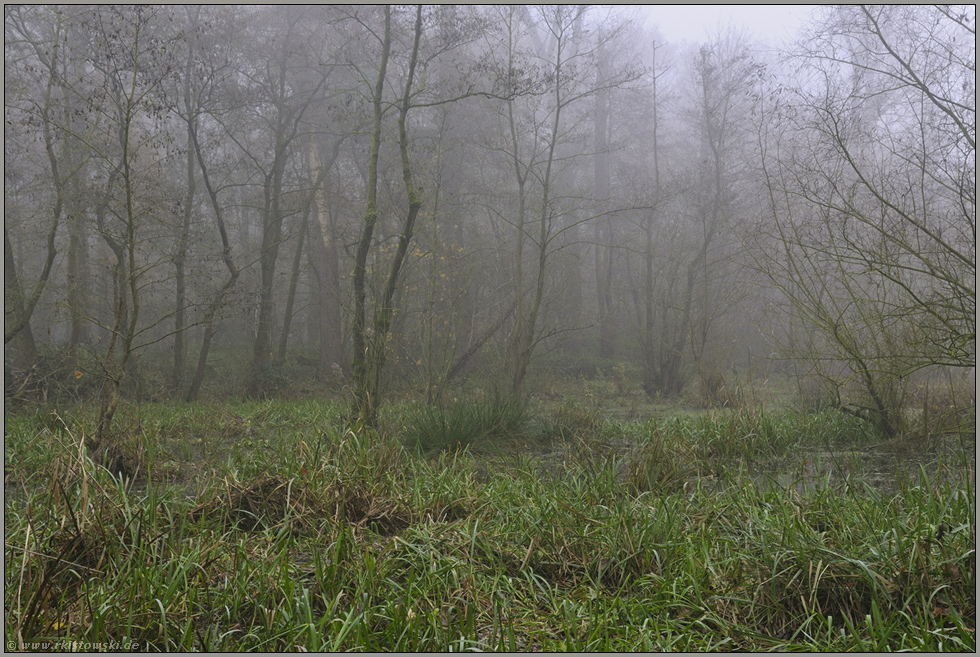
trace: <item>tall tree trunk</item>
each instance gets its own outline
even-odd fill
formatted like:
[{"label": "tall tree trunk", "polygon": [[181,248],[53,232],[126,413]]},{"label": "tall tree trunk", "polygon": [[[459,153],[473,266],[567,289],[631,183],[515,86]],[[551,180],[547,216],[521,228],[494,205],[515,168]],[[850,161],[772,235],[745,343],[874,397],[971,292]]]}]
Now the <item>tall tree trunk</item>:
[{"label": "tall tree trunk", "polygon": [[[49,278],[57,252],[55,241],[65,203],[65,183],[58,158],[55,152],[55,137],[52,130],[52,92],[58,75],[56,70],[60,40],[56,38],[51,55],[48,61],[48,77],[45,90],[45,95],[41,108],[43,141],[52,179],[53,188],[55,196],[51,214],[51,222],[46,241],[46,256],[42,271],[30,295],[26,296],[18,280],[19,300],[15,306],[17,312],[8,323],[5,311],[4,344],[8,344],[16,335],[29,325],[31,317]],[[5,259],[9,249],[12,264],[12,249],[8,239],[5,226]]]},{"label": "tall tree trunk", "polygon": [[310,257],[317,265],[314,270],[317,274],[317,294],[315,300],[318,311],[318,322],[316,330],[319,340],[319,359],[321,368],[325,371],[340,367],[343,360],[343,318],[341,302],[340,271],[340,255],[337,244],[336,224],[326,189],[327,181],[324,180],[315,206],[316,220],[310,223],[311,234]]},{"label": "tall tree trunk", "polygon": [[417,4],[413,44],[404,91],[399,108],[398,121],[398,143],[408,207],[380,301],[376,306],[373,324],[375,336],[368,360],[369,370],[368,393],[366,399],[371,400],[359,420],[370,426],[375,426],[377,422],[376,415],[382,398],[382,376],[387,357],[387,342],[394,314],[394,300],[398,287],[401,272],[413,235],[415,225],[421,206],[421,200],[414,185],[412,167],[408,151],[407,118],[411,105],[412,91],[419,53],[422,31],[422,6]]},{"label": "tall tree trunk", "polygon": [[262,238],[259,257],[260,277],[259,307],[250,373],[246,391],[250,397],[265,397],[269,392],[267,385],[272,355],[274,296],[275,273],[281,241],[283,219],[280,204],[282,189],[282,181],[285,165],[285,145],[282,140],[282,124],[279,125],[275,159],[271,169],[265,178],[264,189],[264,208],[262,216]]},{"label": "tall tree trunk", "polygon": [[116,256],[116,269],[114,273],[116,294],[115,296],[116,308],[114,315],[114,323],[110,333],[109,342],[105,357],[103,383],[100,399],[100,410],[94,446],[105,449],[110,443],[111,425],[118,406],[121,381],[123,369],[116,367],[116,352],[120,336],[126,323],[127,307],[124,279],[124,256],[119,245],[110,244]]},{"label": "tall tree trunk", "polygon": [[[312,212],[321,212],[320,208],[326,208],[325,183],[327,175],[339,155],[339,149],[345,138],[335,139],[326,162],[321,161],[316,144],[311,142],[309,158],[309,168],[313,179],[308,196],[303,204],[303,214],[298,232],[297,244],[293,259],[289,286],[286,300],[283,325],[276,358],[280,363],[285,361],[289,334],[294,311],[295,298],[301,271],[302,259],[307,236],[310,230],[310,216]],[[338,265],[334,262],[334,275]]]},{"label": "tall tree trunk", "polygon": [[[69,236],[67,259],[67,301],[70,326],[67,349],[71,360],[76,361],[78,347],[90,341],[90,287],[88,231],[86,215],[90,201],[85,195],[85,187],[88,176],[88,157],[83,151],[87,148],[83,138],[91,129],[87,124],[88,118],[83,106],[85,101],[76,94],[64,89],[61,110],[65,121],[71,126],[70,133],[64,136],[63,145],[64,170],[68,173],[68,194],[65,202]],[[70,65],[78,66],[82,64],[65,61],[62,76],[67,80]]]},{"label": "tall tree trunk", "polygon": [[[186,191],[174,262],[176,294],[174,320],[174,352],[170,384],[171,390],[176,391],[181,387],[185,372],[186,344],[186,281],[185,266],[190,234],[190,226],[196,192],[195,154],[193,144],[192,129],[188,121],[186,139]],[[185,109],[189,118],[193,110],[190,95],[190,84],[193,61],[194,49],[190,48],[187,61],[183,88]]]},{"label": "tall tree trunk", "polygon": [[[273,81],[276,86],[276,121],[273,138],[273,160],[264,177],[263,188],[262,236],[259,257],[260,280],[259,307],[250,373],[246,385],[246,393],[252,397],[265,397],[273,391],[269,388],[269,367],[272,363],[273,351],[275,274],[282,240],[284,215],[283,202],[283,182],[287,165],[292,153],[291,148],[299,135],[304,115],[318,96],[327,79],[325,74],[302,100],[293,103],[293,95],[290,89],[286,59],[280,59],[277,73],[278,77]],[[290,29],[297,24],[298,18],[290,21]]]},{"label": "tall tree trunk", "polygon": [[[67,269],[66,274],[68,286],[67,300],[70,325],[68,342],[67,346],[70,358],[74,359],[79,346],[88,342],[89,336],[88,321],[86,316],[88,303],[88,244],[83,209],[80,203],[73,202],[75,209],[69,211],[68,219],[69,227],[69,239]],[[80,192],[75,192],[72,196],[76,198]]]},{"label": "tall tree trunk", "polygon": [[354,303],[354,312],[351,329],[353,344],[352,373],[354,385],[354,423],[372,427],[376,424],[376,401],[369,383],[370,375],[368,357],[377,336],[368,329],[366,317],[366,284],[367,262],[378,217],[377,203],[378,183],[378,165],[382,133],[382,110],[384,86],[391,45],[391,7],[386,5],[384,10],[385,22],[382,50],[378,74],[372,98],[373,113],[372,140],[369,155],[367,185],[367,207],[355,257],[353,281]]},{"label": "tall tree trunk", "polygon": [[[126,98],[117,98],[117,106],[121,108],[119,133],[122,165],[117,168],[122,178],[124,202],[125,243],[121,244],[109,237],[108,231],[103,231],[108,244],[115,254],[118,283],[117,307],[114,326],[106,358],[104,383],[96,441],[105,451],[115,446],[109,441],[111,425],[118,406],[122,381],[126,373],[130,370],[134,339],[141,309],[139,272],[136,261],[137,249],[137,220],[135,178],[133,163],[134,151],[131,144],[133,126],[136,118],[137,79],[133,76]],[[117,368],[114,362],[117,342],[121,342],[120,361]],[[121,83],[117,83],[116,88],[121,89]]]},{"label": "tall tree trunk", "polygon": [[[407,118],[410,108],[422,33],[422,5],[417,5],[413,43],[404,90],[398,106],[398,145],[408,206],[380,298],[375,305],[370,341],[363,335],[358,341],[367,348],[354,370],[355,382],[355,422],[360,426],[376,427],[382,392],[382,377],[387,355],[387,340],[394,314],[394,300],[403,266],[413,235],[415,224],[422,205],[415,184],[408,149]],[[375,97],[375,131],[372,142],[372,165],[375,187],[377,182],[377,161],[375,150],[380,144],[381,110],[380,102],[384,79],[381,74],[385,71],[390,50],[390,7],[385,7],[385,33],[382,59]],[[363,252],[364,260],[359,259],[358,266],[366,265],[368,243]],[[357,346],[355,342],[355,358],[358,358]],[[365,231],[362,235],[362,247],[364,243]]]},{"label": "tall tree trunk", "polygon": [[199,394],[206,370],[210,347],[213,339],[215,317],[226,296],[237,282],[240,273],[232,258],[231,247],[223,216],[223,209],[209,175],[207,166],[203,157],[197,135],[197,118],[188,114],[186,118],[188,125],[188,134],[191,139],[201,176],[211,204],[222,245],[222,260],[228,272],[228,277],[216,293],[204,314],[203,321],[205,329],[194,376],[185,398],[187,402],[194,402]]},{"label": "tall tree trunk", "polygon": [[655,344],[655,309],[654,246],[655,225],[658,217],[658,207],[661,201],[661,183],[660,179],[658,137],[659,130],[658,113],[658,80],[656,64],[656,41],[653,45],[652,123],[653,193],[651,208],[648,212],[645,225],[644,282],[644,315],[642,341],[643,353],[643,363],[642,374],[644,390],[650,395],[654,395],[662,389],[658,368]]},{"label": "tall tree trunk", "polygon": [[518,321],[521,329],[518,338],[512,388],[512,397],[517,398],[523,397],[523,386],[534,348],[537,342],[537,325],[544,298],[547,273],[546,269],[552,235],[551,226],[553,219],[551,212],[552,171],[555,159],[561,116],[562,102],[559,81],[560,76],[556,74],[555,95],[555,105],[544,175],[541,182],[542,192],[538,216],[538,236],[536,246],[536,256],[535,283],[531,302],[526,311],[526,317],[519,317]]},{"label": "tall tree trunk", "polygon": [[604,45],[599,48],[595,102],[594,147],[594,192],[600,217],[595,226],[595,271],[600,332],[599,347],[599,358],[609,359],[614,356],[616,329],[613,294],[613,227],[609,217],[602,216],[609,206],[610,184],[609,157],[609,114],[610,110],[609,93],[606,83],[608,72],[608,53]]},{"label": "tall tree trunk", "polygon": [[283,324],[281,331],[277,353],[277,359],[279,363],[285,362],[289,336],[294,310],[296,292],[301,271],[302,259],[306,236],[308,231],[311,208],[311,204],[307,204],[302,217],[297,237],[297,243],[292,264],[291,272],[284,313]]}]

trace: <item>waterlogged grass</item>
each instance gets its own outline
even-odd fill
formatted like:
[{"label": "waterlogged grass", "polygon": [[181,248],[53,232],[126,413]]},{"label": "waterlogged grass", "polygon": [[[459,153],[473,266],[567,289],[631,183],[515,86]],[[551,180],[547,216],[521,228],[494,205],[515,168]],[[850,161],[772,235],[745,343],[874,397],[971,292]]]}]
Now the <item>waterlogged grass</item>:
[{"label": "waterlogged grass", "polygon": [[419,404],[412,404],[402,413],[401,426],[397,433],[401,442],[411,449],[424,453],[435,450],[457,450],[472,446],[485,445],[496,439],[515,437],[525,426],[526,408],[523,403],[512,399],[491,399],[477,401],[457,400],[444,406]]},{"label": "waterlogged grass", "polygon": [[[55,417],[41,412],[5,418],[5,637],[19,646],[128,645],[144,650],[631,651],[817,650],[822,651],[975,650],[975,455],[910,452],[907,471],[890,490],[804,466],[804,459],[824,450],[860,454],[881,447],[853,418],[836,414],[730,412],[633,422],[602,422],[585,408],[569,404],[552,417],[493,415],[489,406],[442,409],[448,433],[426,444],[421,433],[430,418],[413,407],[392,408],[386,437],[343,431],[340,406],[307,402],[126,407],[119,417],[120,434],[134,451],[132,481],[114,477],[90,461],[81,444],[92,417],[86,409]],[[470,435],[469,448],[446,449],[445,435]],[[779,476],[759,477],[760,463],[783,463]],[[511,449],[480,447],[504,434]]]}]

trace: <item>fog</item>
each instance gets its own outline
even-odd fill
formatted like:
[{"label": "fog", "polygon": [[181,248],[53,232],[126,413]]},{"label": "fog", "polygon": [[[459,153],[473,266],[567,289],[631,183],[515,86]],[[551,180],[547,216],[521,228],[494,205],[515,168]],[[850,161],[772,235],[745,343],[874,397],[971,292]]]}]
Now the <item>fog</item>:
[{"label": "fog", "polygon": [[689,395],[715,407],[733,403],[733,392],[746,377],[792,376],[892,432],[908,384],[939,372],[970,372],[975,365],[975,7],[836,7],[812,13],[778,49],[770,33],[712,25],[698,38],[673,33],[654,10],[573,6],[5,6],[5,394],[101,402],[100,432],[108,428],[118,401],[346,394],[357,420],[370,425],[393,390],[438,404],[466,382],[504,396],[532,396],[546,373],[617,372],[651,399]]}]

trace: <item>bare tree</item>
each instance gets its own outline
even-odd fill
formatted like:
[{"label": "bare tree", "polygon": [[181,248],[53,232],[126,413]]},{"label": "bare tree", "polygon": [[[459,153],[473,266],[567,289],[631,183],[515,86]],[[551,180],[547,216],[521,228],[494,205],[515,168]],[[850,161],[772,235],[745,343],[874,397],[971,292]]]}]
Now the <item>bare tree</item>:
[{"label": "bare tree", "polygon": [[765,259],[768,273],[810,332],[794,353],[807,359],[841,399],[843,407],[870,419],[885,435],[895,435],[905,427],[902,410],[904,383],[912,372],[934,365],[975,367],[975,56],[975,9],[968,7],[854,7],[831,9],[799,52],[803,72],[810,74],[791,97],[771,107],[764,140],[771,211],[778,231],[774,236],[782,246],[778,256]]},{"label": "bare tree", "polygon": [[105,122],[110,131],[91,143],[101,154],[99,164],[105,174],[104,192],[95,209],[99,233],[113,254],[114,305],[105,357],[102,362],[103,380],[95,444],[110,452],[118,447],[110,440],[112,422],[119,403],[123,377],[133,372],[135,339],[140,332],[140,313],[148,272],[154,267],[153,256],[141,252],[150,220],[163,211],[158,192],[154,187],[162,160],[159,145],[165,134],[165,108],[156,96],[162,80],[171,73],[171,62],[161,55],[160,44],[168,37],[162,29],[161,10],[142,8],[108,8],[94,13],[91,24],[97,44],[92,61],[101,78],[105,93]]},{"label": "bare tree", "polygon": [[[525,85],[535,93],[507,101],[503,118],[506,143],[495,146],[507,157],[513,188],[513,208],[494,207],[495,214],[512,227],[514,237],[512,290],[515,303],[515,318],[506,345],[511,394],[520,397],[533,353],[542,341],[572,327],[559,328],[544,321],[547,305],[554,295],[551,267],[557,254],[579,240],[573,236],[592,219],[581,200],[584,195],[573,183],[577,153],[581,153],[588,138],[583,129],[587,101],[637,77],[632,66],[596,81],[596,63],[603,48],[617,37],[618,30],[602,29],[596,38],[585,38],[586,7],[561,5],[541,7],[532,12],[524,7],[501,8],[503,23],[503,45],[511,85]],[[607,207],[602,210],[603,216],[612,210]]]},{"label": "bare tree", "polygon": [[380,297],[377,301],[372,322],[366,324],[365,283],[368,256],[371,250],[373,234],[377,219],[378,161],[382,136],[383,95],[392,42],[391,9],[388,5],[384,10],[384,30],[382,40],[382,51],[377,80],[372,98],[374,117],[369,167],[368,204],[355,261],[354,280],[355,308],[352,329],[354,343],[353,368],[355,407],[354,422],[362,426],[375,427],[377,423],[377,412],[381,399],[382,373],[385,364],[388,334],[394,312],[393,300],[421,205],[421,201],[414,183],[412,163],[409,154],[407,120],[415,90],[415,76],[419,60],[419,51],[423,28],[421,4],[416,7],[411,49],[403,89],[398,105],[398,146],[408,207],[401,225],[394,255],[390,262]]},{"label": "bare tree", "polygon": [[199,40],[204,34],[200,13],[197,9],[188,7],[187,13],[189,32],[186,37],[188,42],[188,69],[191,61],[196,63],[193,76],[189,76],[190,70],[184,73],[196,81],[194,85],[184,77],[184,112],[182,117],[186,125],[187,143],[188,184],[187,204],[192,200],[196,174],[190,170],[191,165],[196,165],[207,194],[220,240],[222,262],[228,276],[218,289],[214,291],[200,321],[204,328],[195,371],[185,397],[188,402],[195,401],[199,394],[207,369],[208,358],[215,333],[216,318],[227,297],[238,281],[241,273],[233,257],[233,248],[225,219],[226,205],[219,197],[220,190],[212,175],[212,167],[200,137],[202,116],[219,109],[207,101],[220,95],[220,89],[225,65],[205,56]]},{"label": "bare tree", "polygon": [[692,137],[683,141],[689,154],[676,156],[671,168],[684,170],[686,181],[668,192],[661,180],[660,111],[655,111],[653,164],[654,208],[645,222],[643,379],[646,392],[651,395],[678,395],[687,383],[689,356],[708,394],[718,383],[715,367],[704,358],[717,321],[730,309],[739,283],[730,268],[737,242],[731,234],[738,215],[737,183],[741,165],[737,154],[744,137],[747,117],[758,69],[744,36],[725,32],[690,55],[684,83],[688,99],[681,123]]},{"label": "bare tree", "polygon": [[666,359],[662,351],[659,360],[655,345],[657,341],[655,321],[656,308],[655,291],[655,255],[654,244],[657,230],[658,216],[662,209],[664,194],[661,178],[661,162],[659,137],[660,127],[661,79],[664,72],[658,68],[657,57],[657,45],[655,41],[653,45],[651,100],[651,141],[650,150],[652,158],[652,195],[651,206],[643,223],[644,240],[643,263],[643,288],[642,301],[636,305],[643,307],[642,334],[642,367],[641,376],[644,389],[649,395],[655,395],[663,389],[663,381],[671,377],[665,376],[660,366]]},{"label": "bare tree", "polygon": [[[24,364],[28,366],[34,361],[34,339],[30,326],[30,320],[48,281],[57,253],[56,238],[70,190],[69,182],[74,173],[69,165],[64,172],[68,148],[65,141],[68,130],[64,127],[71,112],[66,110],[68,91],[63,84],[65,78],[60,68],[64,65],[62,52],[68,29],[65,17],[58,13],[51,17],[50,34],[40,35],[48,26],[43,16],[24,15],[30,8],[14,7],[5,12],[5,32],[7,40],[27,51],[24,57],[35,58],[39,69],[44,72],[44,86],[41,98],[21,110],[25,116],[34,115],[41,129],[53,196],[48,223],[49,227],[45,244],[46,253],[41,271],[29,292],[25,291],[24,283],[17,270],[7,222],[4,227],[5,289],[5,321],[4,344],[8,344],[23,331]],[[8,65],[17,66],[12,59]],[[5,165],[5,175],[9,171]]]},{"label": "bare tree", "polygon": [[[319,74],[311,81],[300,78],[294,69],[297,65],[305,66],[308,71],[313,63],[303,64],[303,53],[293,48],[294,40],[301,38],[305,12],[289,7],[274,9],[277,20],[271,23],[272,31],[263,36],[269,49],[259,54],[265,63],[259,65],[260,75],[253,78],[255,85],[252,91],[260,95],[271,112],[261,120],[266,124],[268,143],[264,161],[252,156],[254,164],[262,172],[262,190],[259,304],[250,374],[246,387],[248,395],[263,396],[268,393],[269,368],[273,359],[274,303],[274,284],[279,251],[283,241],[283,223],[288,210],[285,206],[285,189],[287,169],[291,161],[306,153],[300,138],[309,132],[304,122],[306,114],[319,99],[326,82],[326,71],[317,66],[311,68]],[[301,62],[292,61],[298,57]]]}]

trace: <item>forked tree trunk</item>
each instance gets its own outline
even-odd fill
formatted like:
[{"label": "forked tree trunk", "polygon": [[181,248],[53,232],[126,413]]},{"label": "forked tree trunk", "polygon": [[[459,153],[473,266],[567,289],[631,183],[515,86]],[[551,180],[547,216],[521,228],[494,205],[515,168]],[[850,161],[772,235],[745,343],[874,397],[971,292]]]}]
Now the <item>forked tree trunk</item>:
[{"label": "forked tree trunk", "polygon": [[403,265],[412,239],[415,225],[422,204],[414,184],[412,168],[408,150],[407,118],[410,108],[422,32],[422,8],[420,4],[416,9],[413,44],[403,93],[398,106],[398,142],[408,206],[381,295],[376,304],[371,328],[365,326],[364,287],[367,257],[371,246],[371,238],[377,217],[376,200],[378,154],[381,140],[381,101],[391,42],[390,7],[385,7],[385,27],[382,57],[374,98],[374,125],[369,173],[369,205],[355,263],[355,314],[353,330],[355,343],[353,375],[355,400],[354,421],[356,425],[373,428],[377,426],[377,415],[382,395],[382,377],[387,355],[387,339],[394,313],[394,299]]}]

